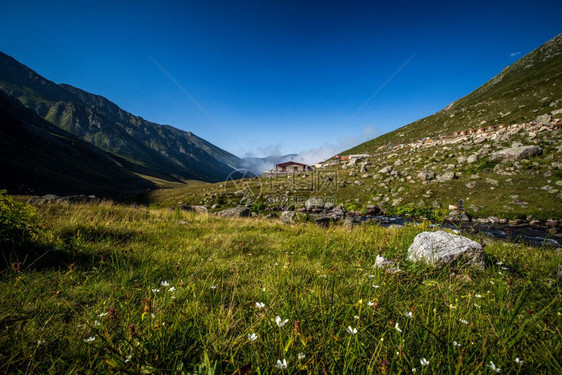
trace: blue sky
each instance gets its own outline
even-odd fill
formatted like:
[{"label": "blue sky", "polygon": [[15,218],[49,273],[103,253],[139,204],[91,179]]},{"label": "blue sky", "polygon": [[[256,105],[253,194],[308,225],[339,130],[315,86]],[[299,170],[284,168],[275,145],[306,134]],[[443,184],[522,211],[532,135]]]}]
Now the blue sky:
[{"label": "blue sky", "polygon": [[[278,153],[310,153],[332,137],[320,154],[327,156],[436,112],[454,100],[471,92],[510,64],[561,32],[559,18],[562,8],[558,1],[508,2],[461,2],[285,1],[210,1],[110,2],[50,1],[32,2],[7,0],[0,5],[0,49],[51,80],[70,84],[106,97],[126,110],[152,121],[188,130],[239,156],[262,156]],[[236,142],[229,137],[178,88],[151,60],[150,55],[224,127]],[[409,62],[335,135],[336,130],[410,57]]]}]

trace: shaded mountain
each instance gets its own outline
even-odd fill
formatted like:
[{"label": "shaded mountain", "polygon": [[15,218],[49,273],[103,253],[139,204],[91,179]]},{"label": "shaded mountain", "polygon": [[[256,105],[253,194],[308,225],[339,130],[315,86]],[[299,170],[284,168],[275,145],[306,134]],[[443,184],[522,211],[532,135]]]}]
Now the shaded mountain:
[{"label": "shaded mountain", "polygon": [[157,124],[125,111],[104,97],[92,94],[72,86],[53,83],[7,55],[0,53],[0,89],[18,100],[45,120],[109,153],[122,157],[129,162],[128,168],[132,171],[163,179],[174,180],[192,179],[206,181],[220,181],[226,178],[240,162],[239,158],[219,148],[189,132],[180,130],[170,126]]},{"label": "shaded mountain", "polygon": [[340,154],[358,154],[366,152],[372,152],[382,145],[408,143],[424,137],[433,138],[450,135],[457,131],[501,124],[511,124],[529,122],[539,115],[562,107],[562,33],[555,37],[505,69],[488,82],[470,94],[454,102],[439,112],[354,147]]},{"label": "shaded mountain", "polygon": [[78,194],[93,194],[107,196],[113,196],[155,188],[154,184],[140,177],[126,169],[127,161],[107,153],[40,118],[31,110],[25,107],[17,100],[0,91],[0,187],[13,194],[40,194],[53,193],[65,195]]}]

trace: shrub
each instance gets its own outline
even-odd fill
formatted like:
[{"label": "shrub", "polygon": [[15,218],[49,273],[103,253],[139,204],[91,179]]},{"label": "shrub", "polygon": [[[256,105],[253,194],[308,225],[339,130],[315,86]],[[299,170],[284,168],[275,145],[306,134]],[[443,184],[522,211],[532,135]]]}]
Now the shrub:
[{"label": "shrub", "polygon": [[13,197],[7,195],[5,190],[0,190],[0,244],[18,244],[30,241],[36,232],[35,215],[35,208],[29,204],[16,202]]}]

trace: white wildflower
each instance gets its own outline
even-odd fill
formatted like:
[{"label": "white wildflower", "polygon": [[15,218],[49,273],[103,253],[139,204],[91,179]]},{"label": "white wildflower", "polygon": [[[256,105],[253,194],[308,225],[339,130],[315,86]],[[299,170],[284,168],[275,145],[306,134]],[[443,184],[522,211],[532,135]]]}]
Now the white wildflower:
[{"label": "white wildflower", "polygon": [[459,319],[459,322],[466,325],[467,323],[468,325],[468,321],[467,321],[463,319]]},{"label": "white wildflower", "polygon": [[218,287],[214,284],[213,284],[209,287],[212,289],[216,289]]},{"label": "white wildflower", "polygon": [[82,340],[87,343],[91,343],[91,342],[95,341],[96,338],[92,336],[90,337],[89,337],[85,339]]},{"label": "white wildflower", "polygon": [[428,366],[430,364],[428,360],[425,358],[421,358],[420,360],[420,364],[423,366]]},{"label": "white wildflower", "polygon": [[154,288],[156,289],[152,289],[150,290],[154,293],[159,293],[160,291],[160,289],[158,289]]},{"label": "white wildflower", "polygon": [[461,347],[461,344],[457,343],[459,342],[453,341],[453,346],[457,347]]},{"label": "white wildflower", "polygon": [[300,352],[297,356],[299,360],[302,360],[306,358],[306,355],[304,353]]},{"label": "white wildflower", "polygon": [[514,361],[518,364],[521,365],[522,365],[524,361],[519,359],[517,356]]},{"label": "white wildflower", "polygon": [[287,319],[283,320],[278,316],[276,316],[275,320],[276,324],[280,327],[282,327],[287,323],[288,323],[289,320]]},{"label": "white wildflower", "polygon": [[265,304],[261,302],[257,302],[256,301],[255,306],[257,309],[261,309],[265,307]]},{"label": "white wildflower", "polygon": [[100,322],[97,320],[94,321],[94,326],[96,327],[100,325]]},{"label": "white wildflower", "polygon": [[373,283],[372,287],[376,289],[380,288],[380,286],[378,285],[374,285]]},{"label": "white wildflower", "polygon": [[478,294],[476,294],[475,297],[478,298],[482,298],[482,295]]},{"label": "white wildflower", "polygon": [[397,321],[394,328],[400,333],[402,333],[402,331],[399,327],[399,323]]},{"label": "white wildflower", "polygon": [[175,292],[176,288],[175,287],[171,287],[167,290],[170,292]]},{"label": "white wildflower", "polygon": [[413,313],[410,311],[409,311],[405,313],[405,316],[409,318],[413,318]]},{"label": "white wildflower", "polygon": [[256,333],[250,333],[252,334],[248,334],[248,340],[251,341],[255,341],[258,337]]},{"label": "white wildflower", "polygon": [[278,359],[276,365],[277,368],[281,370],[287,369],[287,363],[286,359],[283,359],[282,361]]},{"label": "white wildflower", "polygon": [[355,320],[359,320],[359,316],[355,315],[354,318]]},{"label": "white wildflower", "polygon": [[168,281],[161,281],[160,284],[160,286],[167,287],[170,285]]},{"label": "white wildflower", "polygon": [[489,364],[488,363],[488,368],[492,371],[497,372],[495,373],[500,373],[501,371],[501,369],[495,365],[491,360]]},{"label": "white wildflower", "polygon": [[45,340],[38,340],[37,343],[37,345],[41,345],[45,344]]},{"label": "white wildflower", "polygon": [[353,335],[357,334],[357,329],[355,328],[350,327],[352,326],[348,326],[346,329],[346,330],[349,334]]},{"label": "white wildflower", "polygon": [[374,306],[375,303],[370,301],[366,304],[371,307]]},{"label": "white wildflower", "polygon": [[102,313],[97,316],[99,317],[104,317],[108,315],[108,312],[104,312],[106,313]]}]

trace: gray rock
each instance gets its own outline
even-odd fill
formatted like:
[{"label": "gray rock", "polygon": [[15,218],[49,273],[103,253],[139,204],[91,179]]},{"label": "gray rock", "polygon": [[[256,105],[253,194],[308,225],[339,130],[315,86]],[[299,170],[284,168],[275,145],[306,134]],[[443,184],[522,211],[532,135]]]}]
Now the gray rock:
[{"label": "gray rock", "polygon": [[535,124],[548,124],[552,122],[552,116],[548,114],[544,114],[544,115],[539,116],[532,122]]},{"label": "gray rock", "polygon": [[511,160],[513,161],[535,156],[542,155],[542,149],[537,146],[517,146],[501,150],[490,155],[490,160]]},{"label": "gray rock", "polygon": [[389,174],[393,169],[393,167],[391,166],[387,166],[378,171],[379,174]]},{"label": "gray rock", "polygon": [[499,186],[499,182],[496,180],[489,178],[487,178],[485,179],[486,183],[490,184],[490,185],[498,187]]},{"label": "gray rock", "polygon": [[353,229],[354,225],[356,221],[354,217],[350,216],[346,216],[343,222],[343,227],[349,229]]},{"label": "gray rock", "polygon": [[307,211],[312,211],[315,209],[320,209],[320,210],[324,208],[324,203],[323,199],[315,197],[312,197],[305,201],[305,206]]},{"label": "gray rock", "polygon": [[283,211],[280,217],[280,219],[283,223],[290,224],[294,224],[296,221],[297,217],[297,213],[293,211]]},{"label": "gray rock", "polygon": [[429,170],[430,171],[422,171],[418,173],[417,177],[422,180],[427,181],[431,180],[435,178],[435,174],[433,171]]},{"label": "gray rock", "polygon": [[449,171],[437,176],[437,180],[440,182],[450,181],[456,178],[456,176],[455,172],[451,171]]},{"label": "gray rock", "polygon": [[474,154],[470,155],[466,160],[466,161],[468,164],[472,164],[476,162],[478,159],[478,155]]},{"label": "gray rock", "polygon": [[217,212],[218,216],[223,217],[246,217],[249,215],[250,211],[248,207],[244,206],[239,206],[227,209]]},{"label": "gray rock", "polygon": [[464,237],[441,231],[436,232],[423,232],[417,235],[414,240],[408,251],[408,259],[414,262],[422,261],[431,265],[436,265],[458,263],[473,265],[484,269],[484,259],[482,246],[476,242]]}]

